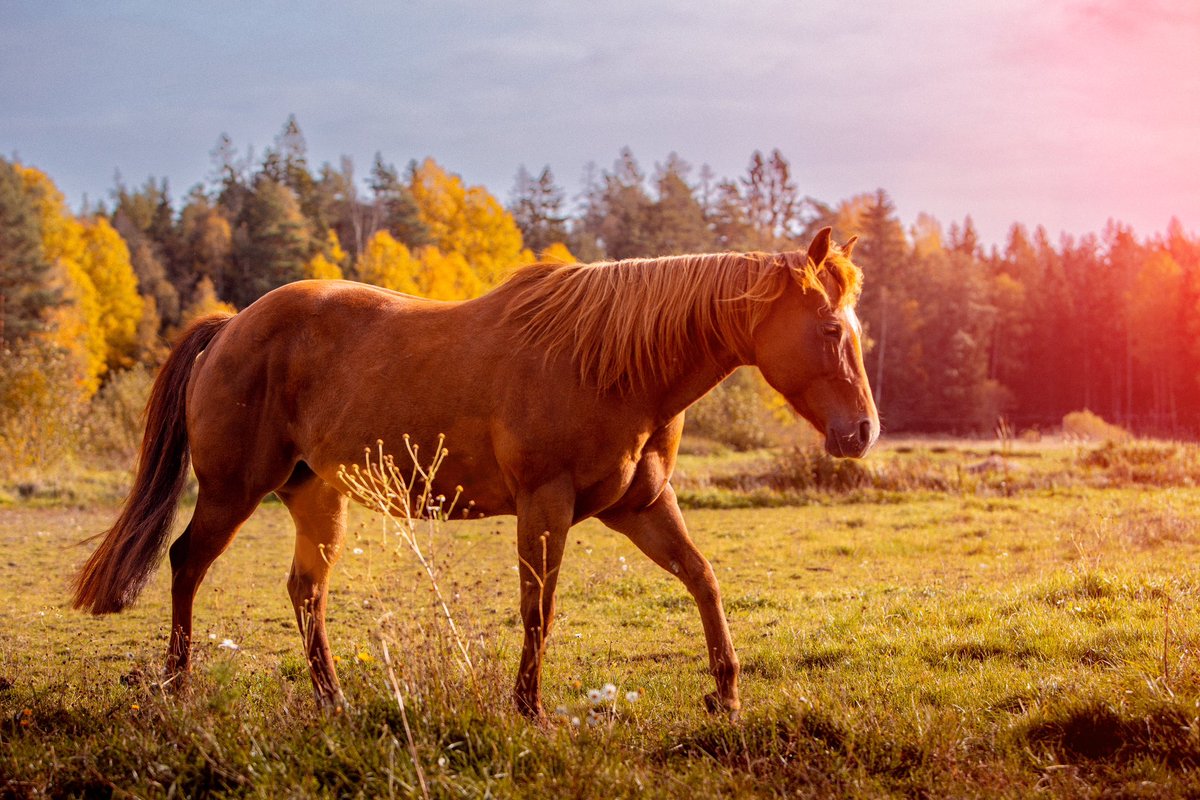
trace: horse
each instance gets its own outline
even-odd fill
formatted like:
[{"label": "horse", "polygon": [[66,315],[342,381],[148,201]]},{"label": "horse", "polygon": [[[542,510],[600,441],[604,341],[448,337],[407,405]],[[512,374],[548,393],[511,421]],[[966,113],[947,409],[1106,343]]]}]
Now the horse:
[{"label": "horse", "polygon": [[766,381],[825,436],[825,448],[836,457],[862,457],[876,440],[880,425],[861,357],[861,328],[854,311],[862,274],[850,259],[853,239],[839,248],[826,227],[804,251],[707,254],[584,264],[533,264],[519,269],[492,291],[469,301],[435,302],[349,281],[300,281],[274,289],[237,314],[208,316],[193,323],[175,345],[153,383],[133,487],[117,519],[73,579],[73,606],[97,615],[120,611],[134,601],[163,557],[191,462],[199,487],[191,521],[170,547],[172,620],[165,669],[168,679],[185,683],[191,662],[193,600],[205,573],[266,495],[275,492],[293,518],[297,538],[287,586],[305,646],[316,703],[335,712],[344,702],[324,624],[328,581],[345,541],[349,489],[338,472],[375,443],[434,442],[443,434],[450,450],[436,473],[437,492],[461,486],[475,516],[516,515],[523,645],[513,696],[520,713],[542,720],[541,673],[544,646],[554,617],[557,576],[570,526],[590,516],[629,538],[646,556],[681,580],[697,602],[716,690],[703,698],[710,711],[738,712],[738,664],[714,571],[689,536],[671,482],[686,409],[740,365],[757,365]]}]

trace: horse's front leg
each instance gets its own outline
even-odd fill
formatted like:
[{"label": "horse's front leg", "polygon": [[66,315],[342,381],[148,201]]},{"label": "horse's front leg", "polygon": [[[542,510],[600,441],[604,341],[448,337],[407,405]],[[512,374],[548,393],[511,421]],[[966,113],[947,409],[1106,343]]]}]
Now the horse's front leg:
[{"label": "horse's front leg", "polygon": [[643,510],[622,512],[601,516],[601,520],[609,527],[627,536],[633,543],[656,563],[678,577],[693,596],[699,608],[710,660],[710,669],[716,680],[716,691],[704,697],[709,712],[727,711],[734,717],[740,708],[738,688],[739,662],[733,647],[721,600],[719,587],[711,566],[689,537],[672,487],[668,484],[655,502]]},{"label": "horse's front leg", "polygon": [[568,481],[557,484],[548,484],[518,500],[518,525],[517,544],[521,595],[520,608],[524,626],[524,645],[514,693],[517,709],[526,716],[539,720],[545,717],[541,702],[541,671],[546,639],[552,624],[555,606],[554,595],[567,534],[573,515],[574,493]]}]

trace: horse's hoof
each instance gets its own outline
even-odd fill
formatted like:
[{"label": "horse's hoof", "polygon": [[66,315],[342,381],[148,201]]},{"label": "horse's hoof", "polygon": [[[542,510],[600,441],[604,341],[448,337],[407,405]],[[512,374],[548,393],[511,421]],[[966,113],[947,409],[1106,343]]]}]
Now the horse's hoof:
[{"label": "horse's hoof", "polygon": [[731,722],[738,722],[740,719],[740,703],[735,702],[731,704],[721,699],[715,691],[704,695],[704,701],[706,709],[710,714],[714,714],[727,713]]},{"label": "horse's hoof", "polygon": [[516,697],[514,702],[519,713],[529,721],[542,726],[547,724],[548,718],[540,702],[529,702],[520,697]]},{"label": "horse's hoof", "polygon": [[161,682],[158,686],[161,691],[181,696],[185,696],[190,691],[190,673],[185,670],[178,670],[166,669],[163,674],[163,678]]},{"label": "horse's hoof", "polygon": [[339,691],[336,696],[328,698],[317,698],[317,705],[321,712],[328,717],[333,718],[345,715],[350,710],[350,706],[345,697]]}]

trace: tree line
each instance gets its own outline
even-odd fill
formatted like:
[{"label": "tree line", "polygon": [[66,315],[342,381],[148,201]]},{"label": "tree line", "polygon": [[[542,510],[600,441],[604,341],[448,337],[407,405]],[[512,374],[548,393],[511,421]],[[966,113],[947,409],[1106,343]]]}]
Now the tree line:
[{"label": "tree line", "polygon": [[892,431],[987,432],[1003,419],[1016,428],[1053,427],[1069,412],[1085,408],[1141,432],[1180,436],[1200,433],[1200,240],[1172,220],[1164,233],[1141,237],[1114,220],[1100,233],[1052,240],[1044,229],[1014,224],[1002,246],[982,247],[970,217],[946,226],[924,214],[905,227],[883,189],[831,203],[803,194],[782,152],[752,153],[745,174],[727,179],[672,154],[648,174],[626,148],[608,170],[588,165],[583,192],[569,199],[548,165],[535,174],[520,166],[506,204],[427,158],[398,169],[378,154],[360,179],[350,158],[312,167],[300,127],[292,116],[265,153],[240,153],[226,135],[213,148],[211,179],[176,201],[165,180],[129,187],[119,177],[108,201],[74,215],[47,174],[0,158],[0,345],[6,364],[0,376],[0,404],[10,404],[30,378],[13,375],[16,365],[53,361],[85,399],[125,369],[159,363],[173,334],[191,319],[218,308],[241,309],[275,287],[303,278],[347,278],[441,299],[464,299],[484,293],[515,267],[538,258],[587,261],[719,250],[803,249],[815,231],[830,224],[839,240],[860,236],[854,257],[866,275],[859,311],[866,335],[866,362],[885,428]]}]

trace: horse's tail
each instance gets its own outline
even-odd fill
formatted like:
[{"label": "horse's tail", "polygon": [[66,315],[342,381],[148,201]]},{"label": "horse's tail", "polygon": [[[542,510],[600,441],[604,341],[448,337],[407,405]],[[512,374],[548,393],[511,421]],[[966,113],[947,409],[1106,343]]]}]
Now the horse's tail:
[{"label": "horse's tail", "polygon": [[133,487],[116,522],[103,536],[102,541],[75,577],[73,585],[73,606],[97,615],[121,611],[135,600],[161,559],[174,521],[178,499],[186,484],[190,459],[185,412],[186,393],[194,361],[233,316],[224,314],[204,317],[193,323],[179,339],[156,378],[145,412],[146,426]]}]

